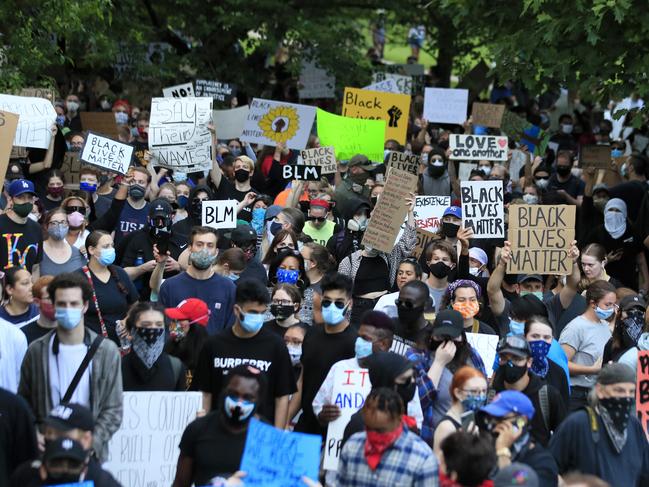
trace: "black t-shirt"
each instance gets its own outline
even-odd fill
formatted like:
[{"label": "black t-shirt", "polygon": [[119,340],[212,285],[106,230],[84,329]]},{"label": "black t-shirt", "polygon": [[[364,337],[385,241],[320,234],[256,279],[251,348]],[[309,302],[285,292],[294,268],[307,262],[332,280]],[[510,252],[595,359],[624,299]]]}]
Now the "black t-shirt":
[{"label": "black t-shirt", "polygon": [[303,341],[301,362],[303,368],[302,399],[301,404],[303,412],[296,426],[296,431],[318,434],[322,435],[325,431],[319,424],[313,412],[312,404],[316,394],[333,364],[341,360],[355,357],[355,342],[358,334],[353,327],[349,326],[340,333],[332,334],[326,333],[324,327],[328,325],[314,325],[308,331]]},{"label": "black t-shirt", "polygon": [[274,422],[275,399],[284,396],[294,393],[297,389],[290,359],[287,348],[282,339],[272,332],[263,328],[254,336],[250,338],[238,338],[231,327],[219,332],[208,339],[204,344],[200,353],[191,389],[212,393],[212,407],[215,408],[224,385],[224,379],[230,369],[243,364],[247,364],[258,369],[264,373],[266,378],[266,395],[258,409],[260,414]]},{"label": "black t-shirt", "polygon": [[[163,352],[150,369],[147,368],[137,354],[132,351],[122,359],[121,365],[124,391],[184,391],[186,388],[185,373],[186,369],[177,357],[171,357]],[[176,367],[172,366],[172,360],[176,361]]]},{"label": "black t-shirt", "polygon": [[38,325],[37,320],[22,327],[21,326],[21,331],[25,334],[28,344],[30,344],[37,339],[47,334],[52,329],[45,328]]},{"label": "black t-shirt", "polygon": [[360,264],[355,276],[353,296],[361,296],[369,293],[381,291],[386,291],[390,289],[389,276],[389,271],[387,263],[381,256],[371,257],[362,256]]},{"label": "black t-shirt", "polygon": [[584,194],[585,184],[582,180],[572,175],[564,182],[559,181],[556,174],[555,174],[550,177],[548,185],[548,190],[553,191],[561,190],[565,190],[569,195],[575,198]]},{"label": "black t-shirt", "polygon": [[198,486],[209,485],[214,477],[222,477],[227,478],[239,469],[245,445],[247,430],[235,434],[227,430],[223,424],[220,411],[213,411],[189,424],[183,434],[179,445],[181,454],[193,460],[192,484]]},{"label": "black t-shirt", "polygon": [[533,448],[529,448],[525,447],[517,457],[512,458],[512,462],[517,462],[525,464],[534,470],[538,477],[539,481],[538,485],[545,487],[556,487],[558,484],[558,470],[557,463],[550,452],[542,446],[535,443]]},{"label": "black t-shirt", "polygon": [[0,485],[7,485],[11,472],[24,462],[34,459],[38,454],[35,428],[34,430],[35,419],[28,404],[23,397],[14,394],[7,390],[0,388]]},{"label": "black t-shirt", "polygon": [[[283,339],[285,333],[288,328],[282,326],[277,323],[276,319],[272,319],[264,323],[264,328],[276,334]],[[301,325],[309,327],[309,325],[300,321],[291,326]]]},{"label": "black t-shirt", "polygon": [[[39,263],[42,258],[42,251],[43,235],[42,230],[39,224],[29,219],[23,224],[15,223],[8,215],[4,214],[0,216],[0,268],[5,270],[13,266],[24,267],[31,272],[33,265]],[[8,262],[11,258],[11,264]]]},{"label": "black t-shirt", "polygon": [[63,199],[62,199],[58,201],[54,201],[50,199],[45,195],[41,195],[40,197],[39,195],[39,200],[43,206],[46,212],[48,212],[56,208],[60,207],[61,203],[62,203]]},{"label": "black t-shirt", "polygon": [[[40,478],[39,467],[39,463],[31,462],[26,462],[19,466],[13,474],[11,478],[11,485],[19,485],[22,487],[39,487],[44,485]],[[88,469],[84,480],[94,482],[94,487],[120,487],[121,485],[110,473],[102,469],[100,464],[95,458],[91,457],[88,464]]]},{"label": "black t-shirt", "polygon": [[[220,186],[215,190],[214,195],[216,200],[221,200],[234,199],[239,202],[243,201],[246,195],[250,192],[259,193],[252,188],[248,191],[241,191],[237,190],[234,184],[225,177],[221,177]],[[245,221],[250,222],[252,218],[252,208],[249,206],[244,208],[238,213],[237,218]]]}]

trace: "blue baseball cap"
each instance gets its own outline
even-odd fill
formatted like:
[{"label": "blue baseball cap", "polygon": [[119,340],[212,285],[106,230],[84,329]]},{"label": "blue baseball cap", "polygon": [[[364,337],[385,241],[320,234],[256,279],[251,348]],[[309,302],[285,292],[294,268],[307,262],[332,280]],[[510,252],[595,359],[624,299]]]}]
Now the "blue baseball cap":
[{"label": "blue baseball cap", "polygon": [[450,206],[444,210],[443,216],[451,215],[456,217],[460,219],[462,218],[462,211],[460,207],[456,206]]},{"label": "blue baseball cap", "polygon": [[518,391],[510,390],[506,390],[496,395],[491,403],[479,409],[479,411],[494,417],[500,418],[512,413],[524,416],[530,419],[534,416],[535,410],[531,400],[524,394]]},{"label": "blue baseball cap", "polygon": [[22,194],[27,193],[35,194],[35,190],[34,185],[31,181],[24,179],[16,179],[9,184],[8,192],[9,196],[13,198]]}]

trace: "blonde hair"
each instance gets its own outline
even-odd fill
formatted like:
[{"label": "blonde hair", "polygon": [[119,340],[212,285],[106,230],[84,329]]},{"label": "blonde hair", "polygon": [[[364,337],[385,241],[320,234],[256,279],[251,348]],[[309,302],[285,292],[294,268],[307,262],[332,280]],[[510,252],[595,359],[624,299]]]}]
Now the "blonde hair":
[{"label": "blonde hair", "polygon": [[242,155],[236,158],[234,162],[236,163],[237,160],[244,162],[248,167],[248,171],[252,173],[254,170],[254,163],[251,158],[247,157],[249,156]]}]

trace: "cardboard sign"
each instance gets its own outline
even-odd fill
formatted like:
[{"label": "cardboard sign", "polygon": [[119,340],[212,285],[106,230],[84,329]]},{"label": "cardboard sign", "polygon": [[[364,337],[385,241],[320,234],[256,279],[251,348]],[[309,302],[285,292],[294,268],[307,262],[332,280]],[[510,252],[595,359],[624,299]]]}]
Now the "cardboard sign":
[{"label": "cardboard sign", "polygon": [[364,90],[347,87],[344,92],[342,115],[348,117],[367,119],[382,120],[386,121],[385,134],[385,140],[393,139],[401,144],[405,144],[409,116],[410,102],[410,96],[406,95]]},{"label": "cardboard sign", "polygon": [[436,88],[426,88],[425,91],[423,116],[428,122],[439,123],[457,124],[461,125],[467,120],[468,90],[464,89]]},{"label": "cardboard sign", "polygon": [[133,146],[115,141],[90,132],[87,136],[80,157],[81,161],[97,166],[103,169],[125,175],[129,168],[134,148]]},{"label": "cardboard sign", "polygon": [[303,475],[314,480],[318,479],[321,447],[322,441],[319,435],[289,432],[277,429],[252,417],[249,424],[240,470],[246,471],[245,486],[274,487],[294,486],[303,485],[302,479]]},{"label": "cardboard sign", "polygon": [[458,179],[461,181],[468,181],[470,177],[471,172],[479,166],[475,163],[459,162]]},{"label": "cardboard sign", "polygon": [[331,75],[325,70],[319,67],[315,62],[303,60],[299,80],[299,85],[298,94],[300,99],[326,99],[335,97],[335,84],[336,80],[335,76]]},{"label": "cardboard sign", "polygon": [[490,67],[481,59],[471,70],[462,77],[458,85],[459,88],[464,88],[468,89],[476,96],[482,91],[487,89],[491,83],[493,76],[489,75]]},{"label": "cardboard sign", "polygon": [[357,369],[346,369],[339,366],[335,371],[332,391],[333,403],[339,407],[341,414],[338,418],[328,424],[324,452],[323,469],[328,470],[338,470],[338,461],[342,448],[342,440],[345,429],[350,420],[352,415],[362,408],[365,400],[371,389],[368,370],[363,368]]},{"label": "cardboard sign", "polygon": [[384,156],[384,136],[386,123],[382,120],[365,120],[335,115],[317,108],[317,128],[318,136],[322,145],[333,146],[339,160],[350,160],[354,155],[363,154],[372,162],[383,162]]},{"label": "cardboard sign", "polygon": [[512,253],[507,272],[511,274],[542,274],[567,275],[571,273],[573,262],[568,256],[570,244],[574,239],[575,231],[575,217],[576,207],[572,205],[523,205],[518,204],[509,206],[509,240],[512,246]]},{"label": "cardboard sign", "polygon": [[649,350],[639,350],[638,352],[636,374],[636,409],[639,420],[649,441]]},{"label": "cardboard sign", "polygon": [[196,413],[202,406],[202,394],[198,392],[123,392],[123,416],[120,428],[112,437],[108,446],[108,460],[102,467],[110,472],[121,485],[171,485],[174,479],[179,452],[178,447],[181,437],[187,425],[196,418]]},{"label": "cardboard sign", "polygon": [[300,164],[292,165],[294,164],[285,164],[283,167],[283,178],[293,180],[318,181],[322,178],[322,168],[319,166],[315,166]]},{"label": "cardboard sign", "polygon": [[64,186],[67,189],[79,189],[81,163],[79,159],[80,152],[75,152],[67,151],[64,155],[61,171],[64,176],[66,182]]},{"label": "cardboard sign", "polygon": [[245,122],[248,116],[249,110],[249,106],[245,105],[234,109],[222,110],[213,110],[213,123],[216,130],[217,137],[221,140],[229,140],[237,138],[241,136]]},{"label": "cardboard sign", "polygon": [[19,116],[16,114],[0,111],[0,187],[3,187],[3,185],[10,159],[13,143],[19,120]]},{"label": "cardboard sign", "polygon": [[202,225],[217,229],[225,229],[236,228],[238,202],[235,200],[204,200],[201,205],[202,209]]},{"label": "cardboard sign", "polygon": [[115,116],[112,112],[80,112],[81,123],[84,130],[89,130],[110,138],[117,139],[118,137],[118,131]]},{"label": "cardboard sign", "polygon": [[414,154],[408,154],[396,151],[390,151],[387,160],[388,167],[406,171],[414,175],[418,175],[419,168],[421,160],[421,156]]},{"label": "cardboard sign", "polygon": [[526,128],[531,125],[525,118],[521,117],[514,113],[506,110],[503,114],[500,127],[502,132],[506,134],[510,138],[519,141],[523,136]]},{"label": "cardboard sign", "polygon": [[416,196],[413,214],[415,222],[415,227],[433,233],[437,232],[441,225],[441,220],[443,213],[451,204],[451,200],[450,196],[421,196]]},{"label": "cardboard sign", "polygon": [[483,160],[506,161],[508,156],[508,141],[507,137],[499,136],[490,136],[466,134],[449,134],[449,148],[451,151],[450,159],[455,160]]},{"label": "cardboard sign", "polygon": [[300,154],[304,165],[311,166],[317,166],[321,168],[321,174],[335,174],[337,171],[337,163],[334,148],[330,146],[326,147],[321,147],[310,149],[302,150]]},{"label": "cardboard sign", "polygon": [[401,226],[408,211],[404,201],[408,194],[416,189],[418,177],[407,172],[395,169],[391,169],[385,185],[384,191],[378,201],[373,211],[363,238],[362,243],[365,247],[370,247],[389,254],[393,250],[396,239],[400,231]]},{"label": "cardboard sign", "polygon": [[372,76],[373,83],[378,83],[388,79],[392,79],[397,87],[397,93],[408,95],[413,95],[413,83],[412,76],[403,75],[392,73],[379,72],[375,72]]},{"label": "cardboard sign", "polygon": [[599,169],[610,169],[612,159],[610,146],[591,145],[581,146],[579,161],[580,167],[584,168],[593,167]]},{"label": "cardboard sign", "polygon": [[389,78],[379,82],[377,82],[362,88],[363,90],[376,91],[391,93],[399,94],[401,92],[394,79]]},{"label": "cardboard sign", "polygon": [[197,79],[195,82],[195,97],[211,97],[216,102],[228,102],[235,96],[237,91],[236,86],[228,83],[223,83],[218,81],[201,79]]},{"label": "cardboard sign", "polygon": [[28,87],[21,89],[19,96],[28,97],[32,97],[43,98],[48,100],[53,104],[56,100],[57,96],[55,90],[51,88]]},{"label": "cardboard sign", "polygon": [[504,238],[505,234],[504,203],[504,190],[502,181],[462,181],[461,186],[462,223],[465,228],[472,228],[474,233],[474,239],[487,238]]},{"label": "cardboard sign", "polygon": [[207,125],[211,122],[212,108],[212,98],[203,97],[201,98],[153,98],[152,101],[148,140],[151,153],[151,161],[154,165],[187,173],[211,169],[212,164],[211,151],[211,135]]},{"label": "cardboard sign", "polygon": [[472,123],[476,125],[494,128],[499,128],[501,124],[505,108],[505,105],[474,102],[472,108]]},{"label": "cardboard sign", "polygon": [[495,360],[499,340],[499,336],[479,333],[466,333],[467,341],[478,353],[482,359],[487,373],[487,377],[491,378],[493,374],[493,367]]},{"label": "cardboard sign", "polygon": [[279,143],[284,143],[288,149],[302,150],[306,147],[316,113],[316,107],[254,98],[250,105],[250,110],[246,119],[240,140],[247,142],[275,146]]},{"label": "cardboard sign", "polygon": [[195,97],[194,90],[192,83],[189,82],[187,83],[173,86],[165,88],[163,88],[163,97],[167,98],[170,97],[176,98]]},{"label": "cardboard sign", "polygon": [[433,241],[440,238],[430,232],[426,231],[416,227],[416,244],[415,248],[413,252],[413,257],[419,259],[424,252],[427,246]]},{"label": "cardboard sign", "polygon": [[13,145],[23,147],[47,149],[48,148],[52,137],[51,128],[55,123],[57,115],[51,102],[43,98],[25,97],[4,94],[0,94],[0,111],[13,113],[19,116],[18,124],[14,135]]}]

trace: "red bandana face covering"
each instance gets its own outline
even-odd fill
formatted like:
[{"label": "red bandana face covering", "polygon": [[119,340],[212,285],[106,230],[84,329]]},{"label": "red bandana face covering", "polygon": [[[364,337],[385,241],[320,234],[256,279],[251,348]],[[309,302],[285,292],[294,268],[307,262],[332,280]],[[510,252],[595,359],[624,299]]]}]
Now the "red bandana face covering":
[{"label": "red bandana face covering", "polygon": [[403,425],[400,423],[398,427],[391,432],[381,433],[367,430],[366,435],[366,440],[364,449],[364,453],[369,467],[373,470],[377,468],[383,454],[400,436],[403,430]]}]

